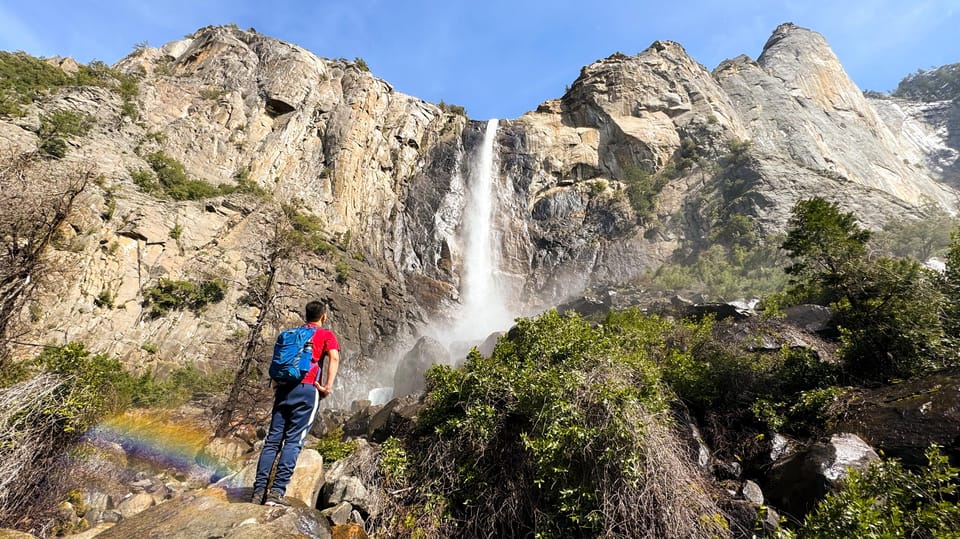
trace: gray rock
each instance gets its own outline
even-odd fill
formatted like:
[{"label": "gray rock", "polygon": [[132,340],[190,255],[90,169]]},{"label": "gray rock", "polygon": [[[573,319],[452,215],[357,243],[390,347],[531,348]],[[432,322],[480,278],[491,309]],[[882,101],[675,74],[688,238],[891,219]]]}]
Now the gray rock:
[{"label": "gray rock", "polygon": [[329,523],[314,509],[297,504],[287,508],[278,508],[238,502],[247,500],[238,498],[230,498],[223,489],[211,488],[192,493],[145,510],[132,518],[125,518],[98,536],[102,539],[125,539],[133,537],[220,537],[226,539],[241,539],[275,537],[313,537],[328,539],[332,537]]},{"label": "gray rock", "polygon": [[118,504],[117,509],[124,519],[128,519],[157,504],[154,498],[149,494],[141,492],[127,497]]},{"label": "gray rock", "polygon": [[832,316],[831,310],[825,306],[805,304],[789,307],[785,310],[786,320],[789,323],[810,332],[817,332],[827,330],[829,322]]},{"label": "gray rock", "polygon": [[758,484],[750,480],[746,480],[741,487],[741,495],[748,501],[757,506],[763,505],[764,499],[762,490]]},{"label": "gray rock", "polygon": [[406,353],[397,366],[394,376],[394,394],[398,396],[408,395],[422,391],[425,386],[423,375],[430,366],[437,364],[446,364],[450,362],[449,352],[445,346],[435,339],[426,336],[420,338],[412,349]]},{"label": "gray rock", "polygon": [[351,516],[354,511],[353,507],[348,502],[342,501],[341,502],[332,507],[325,509],[320,513],[324,516],[327,517],[332,525],[340,525],[350,523]]},{"label": "gray rock", "polygon": [[827,442],[814,444],[805,450],[796,452],[774,463],[764,478],[763,492],[771,504],[798,518],[804,515],[832,488],[845,478],[851,469],[860,470],[880,458],[875,451],[860,438],[851,433],[833,434]]}]

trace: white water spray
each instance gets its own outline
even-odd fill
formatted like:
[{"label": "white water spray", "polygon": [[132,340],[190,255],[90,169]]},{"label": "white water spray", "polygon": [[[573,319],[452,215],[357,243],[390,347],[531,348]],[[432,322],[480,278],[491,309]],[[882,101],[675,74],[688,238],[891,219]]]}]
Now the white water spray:
[{"label": "white water spray", "polygon": [[499,177],[495,160],[498,119],[488,121],[479,158],[470,176],[469,194],[463,216],[464,242],[464,263],[461,292],[464,301],[451,337],[453,341],[475,341],[484,339],[495,331],[506,329],[511,321],[502,290],[498,282],[499,251],[496,247],[494,221],[495,217],[497,184]]}]

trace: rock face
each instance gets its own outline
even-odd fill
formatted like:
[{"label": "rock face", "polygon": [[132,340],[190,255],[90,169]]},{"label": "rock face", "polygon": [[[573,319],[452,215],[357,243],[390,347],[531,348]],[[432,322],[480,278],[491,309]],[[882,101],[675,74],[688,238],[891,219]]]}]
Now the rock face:
[{"label": "rock face", "polygon": [[[89,187],[51,257],[61,272],[24,310],[25,342],[83,341],[93,350],[116,354],[132,367],[162,372],[185,363],[233,367],[250,336],[261,352],[279,329],[298,323],[303,304],[313,298],[329,299],[345,362],[331,402],[342,405],[393,382],[393,361],[435,322],[455,318],[464,266],[463,220],[484,125],[397,91],[354,63],[320,58],[302,48],[234,27],[209,27],[162,47],[139,50],[117,64],[118,71],[139,76],[138,94],[128,103],[107,87],[70,87],[37,102],[22,119],[0,119],[0,146],[23,152],[36,147],[40,114],[63,108],[92,115],[98,122],[90,134],[72,142],[65,162],[94,165],[101,181]],[[503,121],[496,137],[494,239],[497,277],[514,313],[532,312],[554,304],[589,285],[623,282],[658,266],[682,246],[696,245],[732,214],[746,215],[760,233],[781,231],[795,200],[826,193],[873,228],[893,216],[915,215],[928,200],[952,211],[957,208],[957,105],[863,98],[820,34],[788,24],[778,27],[756,62],[744,56],[724,62],[711,73],[674,42],[658,41],[634,57],[617,54],[585,67],[566,93],[518,119]],[[241,186],[248,192],[183,202],[159,199],[138,189],[132,177],[150,167],[144,157],[158,151],[182,163],[189,176],[216,185]],[[210,276],[228,283],[224,300],[200,311],[151,316],[143,293],[163,278],[196,280]],[[278,228],[292,207],[317,226],[326,245],[277,253]],[[627,185],[653,176],[647,210],[630,203]],[[729,164],[730,141],[747,141],[735,166]],[[274,275],[273,302],[264,302],[263,285]]]}]

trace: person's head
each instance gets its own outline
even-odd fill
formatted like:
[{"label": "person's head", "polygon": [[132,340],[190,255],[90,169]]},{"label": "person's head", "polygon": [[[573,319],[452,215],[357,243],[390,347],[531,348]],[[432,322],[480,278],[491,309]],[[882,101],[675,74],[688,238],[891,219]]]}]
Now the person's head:
[{"label": "person's head", "polygon": [[329,309],[326,303],[319,301],[310,301],[305,308],[305,318],[307,322],[314,322],[322,324],[326,321],[329,315]]}]

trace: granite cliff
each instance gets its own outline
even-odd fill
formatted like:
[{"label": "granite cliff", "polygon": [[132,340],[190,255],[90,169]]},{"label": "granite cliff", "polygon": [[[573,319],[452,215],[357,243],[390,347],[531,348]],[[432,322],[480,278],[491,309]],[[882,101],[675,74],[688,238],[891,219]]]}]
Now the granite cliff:
[{"label": "granite cliff", "polygon": [[[63,108],[91,115],[97,122],[88,135],[73,141],[63,162],[94,167],[100,179],[85,190],[53,253],[60,272],[22,307],[20,343],[83,341],[91,348],[117,354],[133,368],[163,370],[177,364],[232,366],[243,347],[258,346],[278,328],[295,322],[303,301],[316,296],[330,299],[348,363],[345,383],[365,376],[370,387],[390,384],[393,363],[428,327],[458,316],[464,271],[463,214],[486,124],[399,92],[355,62],[320,58],[302,48],[234,27],[210,27],[159,48],[139,48],[113,67],[139,81],[136,96],[128,101],[106,87],[69,87],[33,103],[23,117],[0,118],[0,145],[8,152],[28,152],[37,147],[40,116]],[[618,53],[585,67],[564,95],[519,118],[501,121],[496,136],[495,211],[492,232],[496,273],[512,314],[530,313],[553,305],[589,285],[625,282],[668,261],[678,248],[701,245],[714,226],[733,215],[745,216],[760,235],[782,230],[794,201],[825,193],[875,228],[894,217],[920,216],[930,202],[954,213],[958,205],[958,134],[955,103],[864,95],[848,77],[822,35],[787,23],[777,28],[756,60],[743,56],[723,62],[712,72],[692,59],[678,43],[659,41],[634,57]],[[133,180],[156,152],[180,163],[187,174],[216,186],[245,185],[246,193],[223,194],[198,201],[175,201],[146,192]],[[200,312],[179,311],[152,317],[143,293],[162,279],[197,279],[216,276],[225,283],[224,299]],[[277,221],[298,214],[317,224],[325,247],[276,256]],[[733,144],[743,152],[735,170],[720,166]],[[275,277],[270,302],[256,301],[266,275]]]}]

